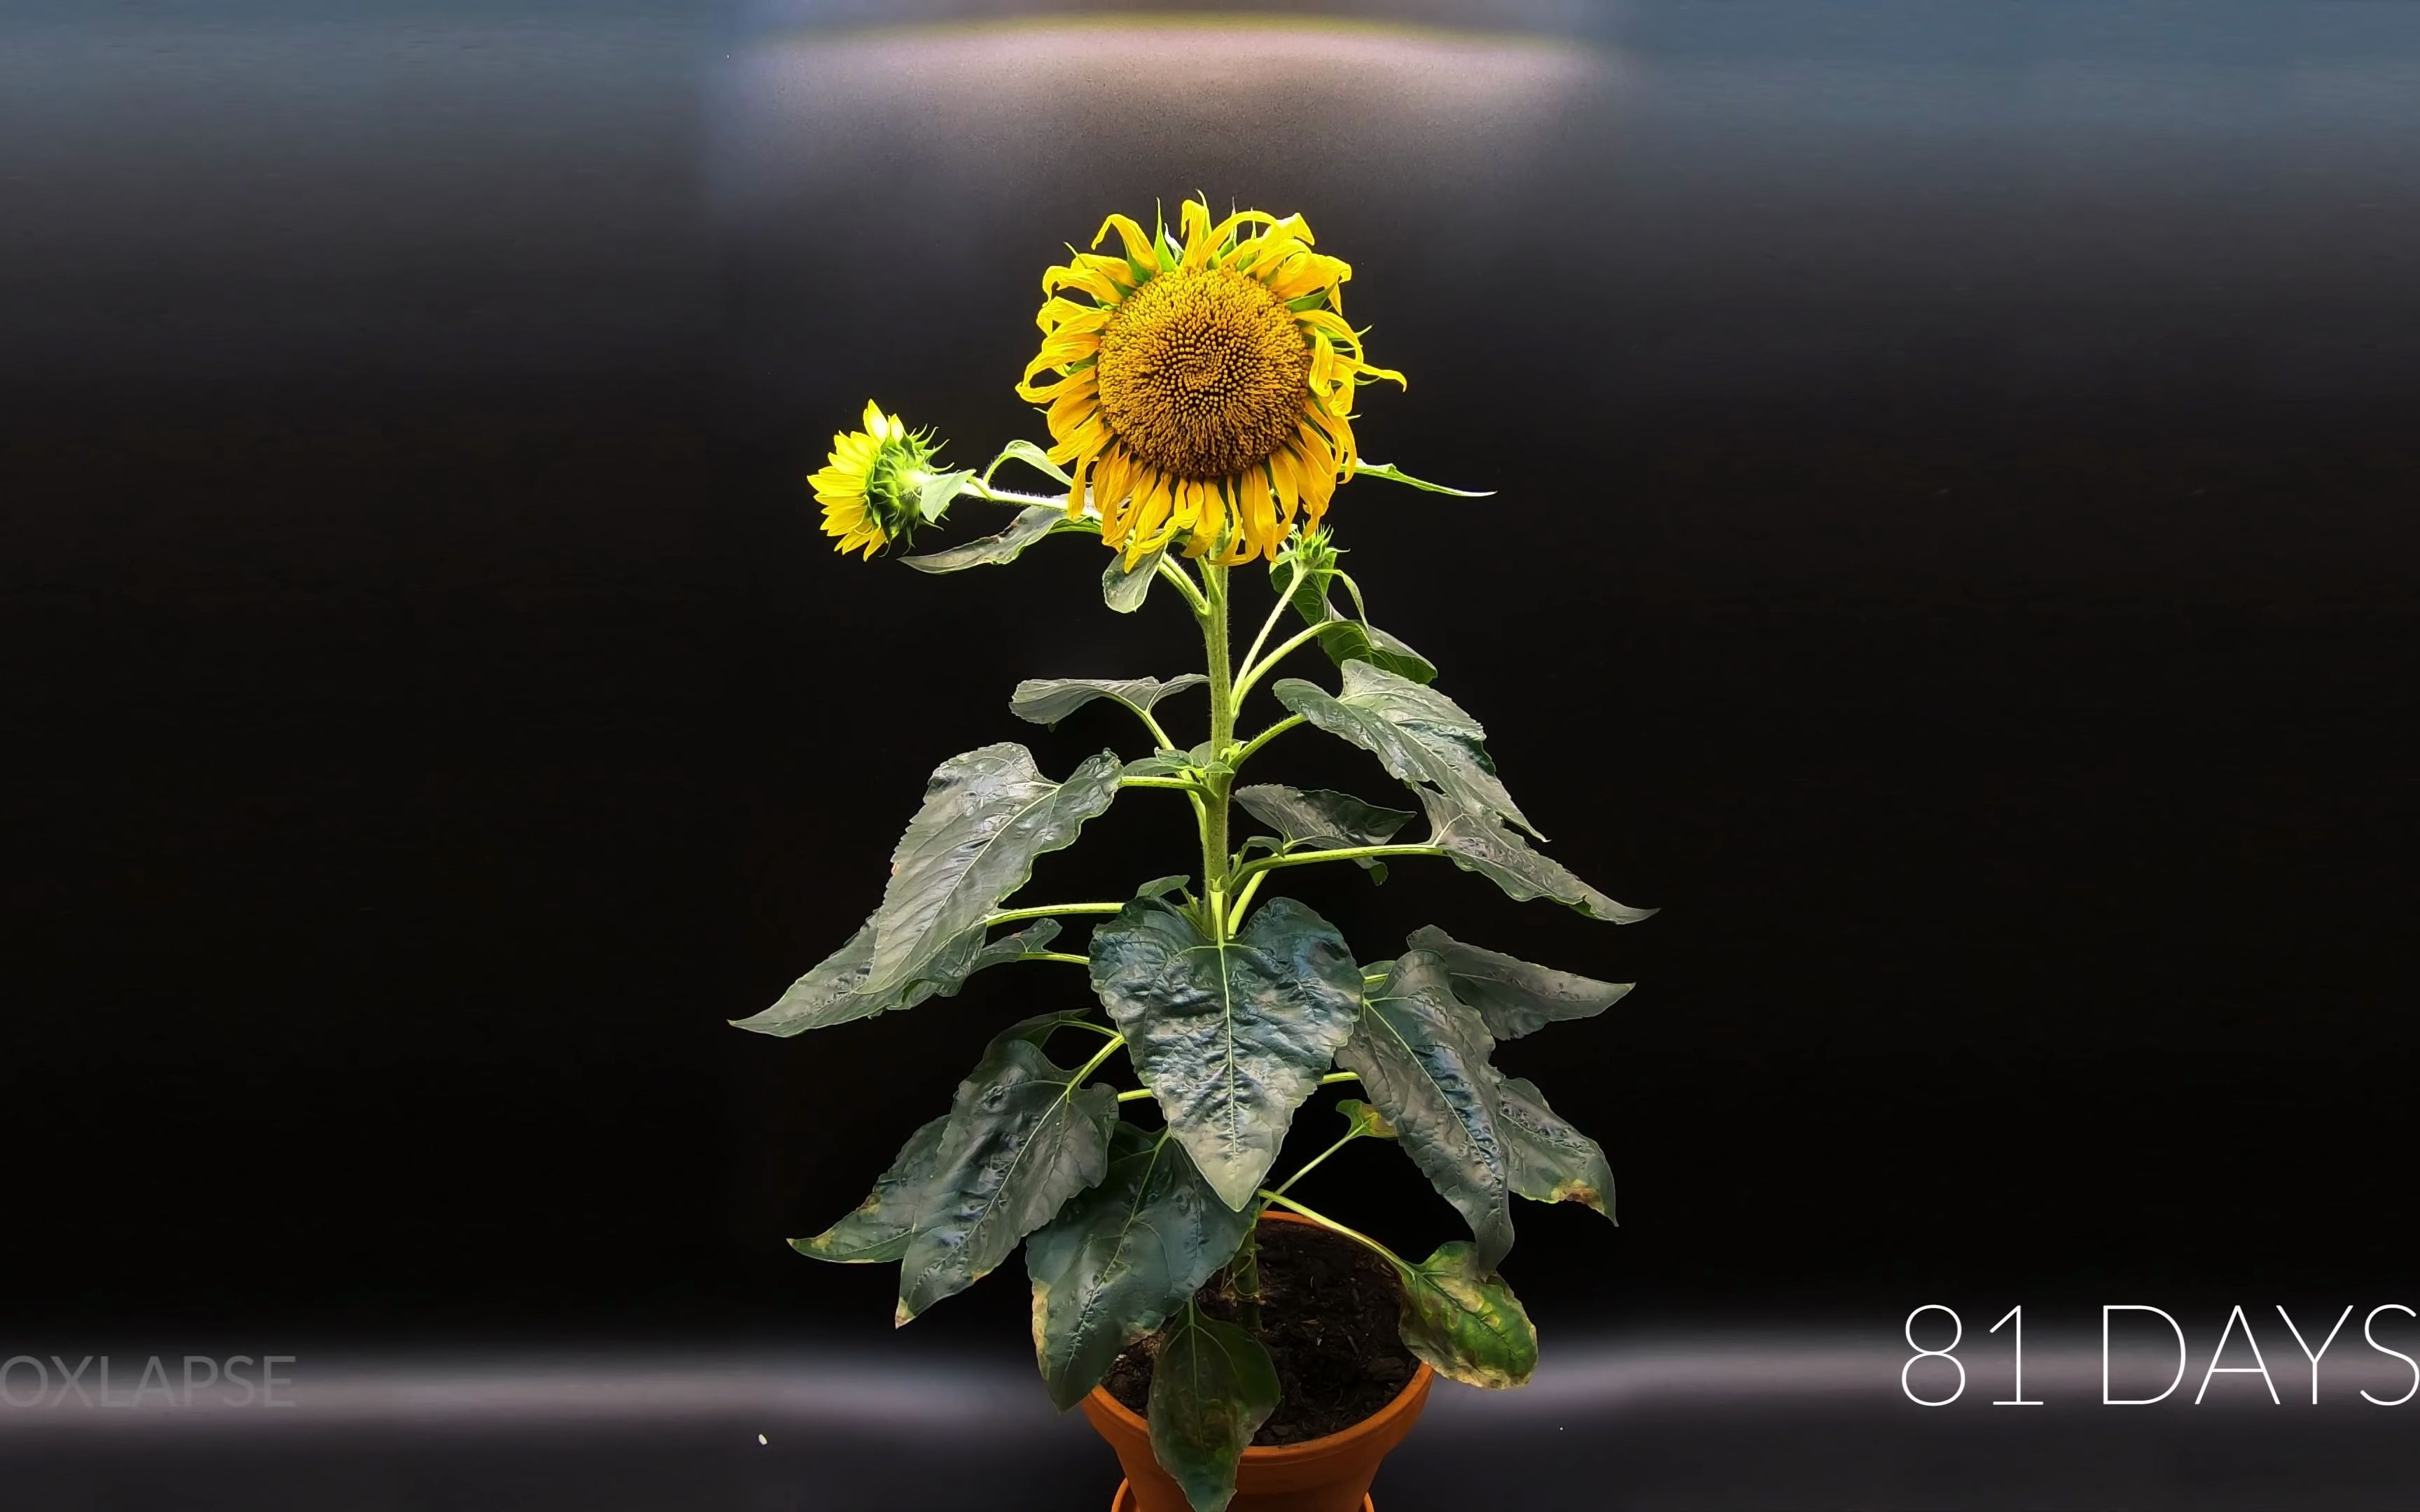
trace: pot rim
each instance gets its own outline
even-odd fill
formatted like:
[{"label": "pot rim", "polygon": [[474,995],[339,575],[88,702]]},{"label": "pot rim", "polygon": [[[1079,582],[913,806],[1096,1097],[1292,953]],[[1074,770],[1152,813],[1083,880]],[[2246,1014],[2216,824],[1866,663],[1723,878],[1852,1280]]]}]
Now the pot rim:
[{"label": "pot rim", "polygon": [[[1394,1397],[1366,1417],[1336,1432],[1291,1445],[1247,1446],[1243,1461],[1255,1464],[1286,1464],[1324,1458],[1343,1445],[1379,1430],[1382,1426],[1407,1410],[1408,1405],[1430,1387],[1435,1373],[1429,1362],[1419,1361],[1412,1377]],[[1136,1434],[1148,1435],[1147,1420],[1124,1405],[1103,1386],[1096,1385],[1089,1395],[1088,1402]],[[1320,1227],[1296,1214],[1265,1211],[1260,1221]]]}]

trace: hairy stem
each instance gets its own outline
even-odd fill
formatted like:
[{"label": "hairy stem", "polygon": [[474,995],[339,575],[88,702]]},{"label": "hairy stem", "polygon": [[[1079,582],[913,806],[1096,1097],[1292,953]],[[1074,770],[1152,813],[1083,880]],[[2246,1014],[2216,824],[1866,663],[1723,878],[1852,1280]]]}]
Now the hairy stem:
[{"label": "hairy stem", "polygon": [[1306,722],[1301,715],[1289,715],[1253,737],[1240,748],[1233,764],[1238,768],[1264,746],[1280,735]]},{"label": "hairy stem", "polygon": [[1267,871],[1287,867],[1326,862],[1392,856],[1434,856],[1447,854],[1442,847],[1430,844],[1382,844],[1283,854],[1265,857],[1248,864],[1236,875],[1249,879]]},{"label": "hairy stem", "polygon": [[1411,1269],[1399,1256],[1375,1240],[1331,1219],[1275,1191],[1264,1189],[1257,1194],[1264,1201],[1286,1209],[1322,1227],[1361,1244],[1385,1258],[1400,1272],[1409,1274]]},{"label": "hairy stem", "polygon": [[1234,698],[1238,703],[1260,679],[1295,650],[1313,640],[1325,626],[1325,623],[1308,627],[1273,649],[1263,658],[1248,668],[1235,686]]},{"label": "hairy stem", "polygon": [[985,923],[987,927],[1023,919],[1070,914],[1116,914],[1125,906],[1124,903],[1080,903],[1034,906],[997,912],[987,917]]},{"label": "hairy stem", "polygon": [[[1229,635],[1229,568],[1205,563],[1202,573],[1208,612],[1202,618],[1210,698],[1210,751],[1214,760],[1221,758],[1233,737],[1234,709],[1231,672]],[[1225,939],[1230,863],[1228,841],[1230,783],[1221,776],[1211,778],[1212,791],[1204,796],[1201,825],[1207,915],[1217,939]]]}]

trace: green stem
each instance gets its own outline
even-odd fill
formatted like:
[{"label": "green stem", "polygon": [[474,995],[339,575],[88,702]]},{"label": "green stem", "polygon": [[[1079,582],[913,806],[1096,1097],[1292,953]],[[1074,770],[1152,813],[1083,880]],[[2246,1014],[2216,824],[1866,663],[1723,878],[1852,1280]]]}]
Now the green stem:
[{"label": "green stem", "polygon": [[1209,790],[1199,784],[1181,778],[1142,776],[1119,778],[1118,785],[1122,788],[1156,788],[1187,792],[1198,795],[1205,795]]},{"label": "green stem", "polygon": [[1258,1216],[1256,1212],[1227,1268],[1229,1280],[1237,1301],[1238,1322],[1257,1336],[1262,1327],[1261,1303],[1263,1292],[1257,1260],[1257,1239]]},{"label": "green stem", "polygon": [[1332,1145],[1300,1167],[1291,1176],[1272,1190],[1271,1196],[1280,1196],[1335,1152],[1362,1135],[1363,1130],[1357,1124]]},{"label": "green stem", "polygon": [[1250,877],[1274,869],[1324,862],[1390,856],[1434,856],[1447,854],[1442,847],[1430,844],[1383,844],[1292,853],[1267,856],[1249,864],[1240,871],[1238,876]]},{"label": "green stem", "polygon": [[1349,1072],[1334,1072],[1322,1075],[1318,1085],[1334,1085],[1348,1082],[1358,1082],[1358,1074]]},{"label": "green stem", "polygon": [[1232,765],[1238,768],[1254,753],[1276,737],[1306,722],[1301,715],[1290,715],[1262,732],[1241,747]]},{"label": "green stem", "polygon": [[1120,903],[1080,903],[1045,905],[997,912],[987,917],[985,923],[987,927],[1023,919],[1070,914],[1114,914],[1122,911],[1126,904]]},{"label": "green stem", "polygon": [[1138,1088],[1119,1093],[1115,1101],[1122,1103],[1139,1101],[1156,1095],[1148,1088]]},{"label": "green stem", "polygon": [[1206,620],[1212,610],[1202,591],[1196,587],[1190,576],[1182,566],[1172,563],[1163,556],[1159,561],[1156,570],[1160,577],[1173,584],[1186,599],[1198,620]]},{"label": "green stem", "polygon": [[1268,637],[1288,607],[1295,592],[1301,582],[1304,571],[1297,560],[1292,563],[1291,575],[1286,586],[1257,633],[1243,659],[1243,665],[1248,669],[1253,665]]},{"label": "green stem", "polygon": [[1090,962],[1087,956],[1053,951],[1029,951],[1019,955],[1016,959],[1030,961],[1050,961],[1089,966]]},{"label": "green stem", "polygon": [[1412,1269],[1388,1248],[1373,1239],[1331,1219],[1275,1191],[1263,1189],[1257,1195],[1265,1201],[1285,1208],[1318,1225],[1361,1244],[1385,1258],[1407,1276]]},{"label": "green stem", "polygon": [[1268,671],[1294,651],[1315,638],[1327,622],[1321,625],[1310,626],[1279,645],[1263,659],[1249,666],[1237,683],[1234,691],[1234,699],[1238,704],[1253,686]]},{"label": "green stem", "polygon": [[[1229,637],[1229,568],[1205,563],[1202,573],[1207,608],[1202,623],[1209,682],[1210,714],[1209,749],[1214,760],[1221,759],[1233,737],[1234,700],[1232,685]],[[1204,885],[1209,918],[1218,941],[1225,938],[1230,858],[1228,845],[1228,780],[1214,776],[1201,819]]]},{"label": "green stem", "polygon": [[1113,1054],[1126,1043],[1123,1034],[1112,1033],[1098,1052],[1073,1074],[1068,1085],[1072,1088],[1081,1088],[1086,1078]]},{"label": "green stem", "polygon": [[1265,872],[1254,872],[1246,879],[1229,910],[1226,927],[1231,935],[1239,928],[1246,910],[1264,879]]}]

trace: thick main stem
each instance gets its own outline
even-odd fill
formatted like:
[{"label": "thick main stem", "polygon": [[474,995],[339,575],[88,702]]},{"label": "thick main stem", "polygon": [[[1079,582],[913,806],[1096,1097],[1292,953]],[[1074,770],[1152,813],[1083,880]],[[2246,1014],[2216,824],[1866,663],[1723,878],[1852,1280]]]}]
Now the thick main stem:
[{"label": "thick main stem", "polygon": [[[1202,615],[1209,682],[1210,727],[1209,750],[1214,760],[1221,760],[1233,740],[1234,714],[1229,639],[1229,568],[1206,563],[1202,571],[1206,612]],[[1214,938],[1225,939],[1230,861],[1228,836],[1230,782],[1221,775],[1210,777],[1211,793],[1204,796],[1202,827],[1203,875]]]}]

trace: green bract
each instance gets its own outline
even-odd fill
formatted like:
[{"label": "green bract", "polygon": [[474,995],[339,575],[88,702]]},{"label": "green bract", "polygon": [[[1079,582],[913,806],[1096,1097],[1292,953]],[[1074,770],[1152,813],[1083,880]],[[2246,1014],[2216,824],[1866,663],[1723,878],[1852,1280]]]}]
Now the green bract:
[{"label": "green bract", "polygon": [[[1171,676],[1059,677],[1016,683],[1009,708],[1019,719],[1130,736],[1054,780],[1019,744],[985,745],[938,766],[893,854],[877,906],[854,933],[741,1027],[788,1037],[955,997],[979,970],[1019,963],[1045,964],[1019,989],[1051,1010],[1000,1030],[943,1108],[932,1104],[861,1205],[796,1249],[826,1261],[898,1263],[901,1323],[1025,1251],[1036,1357],[1051,1399],[1063,1410],[1087,1396],[1129,1348],[1154,1356],[1147,1414],[1155,1453],[1201,1512],[1226,1505],[1241,1455],[1281,1399],[1279,1371],[1264,1343],[1256,1224],[1280,1208],[1381,1254],[1394,1272],[1404,1343],[1440,1375],[1487,1387],[1521,1385],[1536,1366],[1536,1335],[1497,1269],[1513,1246],[1517,1199],[1579,1203],[1611,1217],[1613,1180],[1603,1149],[1555,1113],[1536,1086],[1494,1065],[1497,1043],[1603,1011],[1630,990],[1465,943],[1432,924],[1415,930],[1393,959],[1365,963],[1326,918],[1269,887],[1295,867],[1351,861],[1383,881],[1388,861],[1442,858],[1522,900],[1547,899],[1610,923],[1644,918],[1549,858],[1500,778],[1480,722],[1437,687],[1437,667],[1369,622],[1362,595],[1326,532],[1294,536],[1271,568],[1272,601],[1238,659],[1231,631],[1232,569],[1159,551],[1109,566],[1102,594],[1113,612],[1182,603],[1203,632],[1204,667]],[[1416,1262],[1306,1204],[1295,1184],[1361,1143],[1396,1145],[1469,1232]],[[1021,898],[1038,857],[1067,847],[1127,789],[1192,812],[1198,847],[1099,901],[1027,903]],[[1088,505],[996,488],[993,473],[1013,460],[1075,486],[1037,446],[1012,442],[985,471],[935,475],[926,518],[958,498],[1016,510],[995,534],[906,560],[927,574],[1011,562],[1049,535],[1100,532]],[[1306,725],[1359,748],[1409,789],[1414,807],[1240,777],[1280,735]],[[1274,1175],[1299,1109],[1326,1092],[1333,1107],[1310,1125],[1327,1145],[1280,1181]],[[1335,663],[1335,685],[1269,673],[1311,645]],[[1237,721],[1265,682],[1270,721],[1248,734]]]}]

